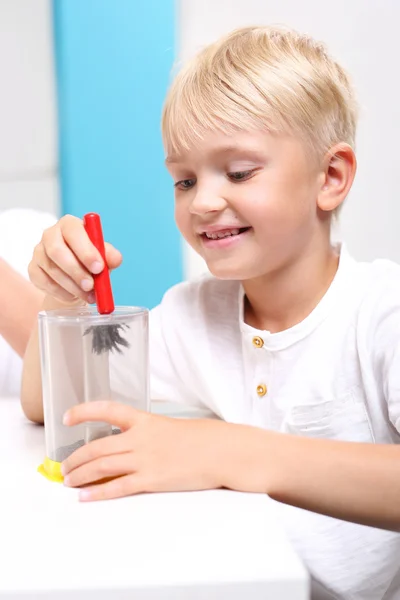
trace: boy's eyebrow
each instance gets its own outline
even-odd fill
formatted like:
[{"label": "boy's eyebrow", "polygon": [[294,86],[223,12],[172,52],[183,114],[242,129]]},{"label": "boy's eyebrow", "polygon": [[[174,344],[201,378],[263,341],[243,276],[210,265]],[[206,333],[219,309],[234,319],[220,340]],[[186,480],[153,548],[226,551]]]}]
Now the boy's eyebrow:
[{"label": "boy's eyebrow", "polygon": [[253,148],[244,146],[230,145],[223,146],[216,148],[213,154],[219,156],[217,155],[222,155],[237,154],[246,155],[250,157],[259,159],[262,157],[262,153],[260,150]]},{"label": "boy's eyebrow", "polygon": [[[236,145],[230,144],[229,145],[217,147],[210,153],[215,156],[228,154],[239,153],[250,156],[256,159],[262,159],[262,151],[252,148],[240,147]],[[178,162],[182,159],[177,155],[173,155],[166,156],[165,164],[169,164]]]}]

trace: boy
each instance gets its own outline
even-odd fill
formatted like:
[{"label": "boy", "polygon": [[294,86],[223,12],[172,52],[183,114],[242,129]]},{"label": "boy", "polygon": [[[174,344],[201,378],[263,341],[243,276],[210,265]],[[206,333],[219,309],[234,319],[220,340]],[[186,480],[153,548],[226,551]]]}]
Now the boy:
[{"label": "boy", "polygon": [[[91,403],[76,407],[65,416],[66,425],[96,419],[118,425],[124,433],[83,446],[63,464],[66,485],[81,486],[108,476],[120,476],[111,482],[82,489],[81,500],[105,499],[139,492],[226,488],[270,494],[276,501],[289,537],[312,574],[317,598],[399,599],[399,535],[365,526],[375,525],[389,529],[400,528],[400,358],[400,268],[383,260],[370,265],[354,262],[343,245],[333,246],[330,239],[331,220],[349,193],[355,174],[356,101],[346,74],[318,42],[293,32],[257,27],[237,31],[201,52],[175,79],[164,106],[163,129],[167,166],[174,180],[177,225],[188,242],[203,256],[213,276],[172,288],[151,315],[151,397],[210,407],[222,420],[182,421],[144,414],[119,404]],[[100,257],[87,240],[80,220],[69,215],[47,232],[35,252],[30,269],[31,280],[48,294],[45,306],[56,308],[60,302],[93,302],[91,274],[103,269]],[[28,417],[41,423],[43,416],[37,342],[33,336],[26,357],[22,405]],[[108,247],[108,267],[117,268],[122,258],[114,248]]]}]

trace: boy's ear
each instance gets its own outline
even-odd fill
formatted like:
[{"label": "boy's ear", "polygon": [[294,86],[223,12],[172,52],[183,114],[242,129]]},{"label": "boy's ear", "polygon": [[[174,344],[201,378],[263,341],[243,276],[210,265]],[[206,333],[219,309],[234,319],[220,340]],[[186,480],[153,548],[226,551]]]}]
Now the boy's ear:
[{"label": "boy's ear", "polygon": [[328,212],[336,210],[343,202],[350,191],[355,175],[357,166],[356,159],[353,149],[347,144],[342,143],[334,146],[327,153],[324,158],[322,168],[322,174],[323,178],[321,187],[318,196],[317,203],[320,210]]}]

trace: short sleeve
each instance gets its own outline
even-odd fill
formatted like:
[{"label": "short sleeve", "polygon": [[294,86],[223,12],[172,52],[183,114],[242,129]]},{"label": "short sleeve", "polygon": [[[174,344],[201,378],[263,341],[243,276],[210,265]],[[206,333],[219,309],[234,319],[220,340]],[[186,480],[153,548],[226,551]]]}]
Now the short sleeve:
[{"label": "short sleeve", "polygon": [[[44,230],[56,222],[56,217],[48,213],[25,209],[10,209],[0,213],[0,257],[4,260],[16,271],[28,279],[28,268],[35,246],[39,241]],[[12,348],[0,336],[0,396],[15,396],[19,395],[22,369],[22,360]]]},{"label": "short sleeve", "polygon": [[[392,319],[388,319],[386,324],[382,324],[377,337],[377,342],[376,357],[378,377],[382,382],[383,392],[388,405],[388,410],[390,421],[400,434],[400,306],[396,318],[399,322],[394,324],[395,314],[392,315]],[[399,337],[395,339],[395,331]]]},{"label": "short sleeve", "polygon": [[178,324],[179,303],[174,310],[167,296],[164,301],[150,312],[149,327],[150,373],[150,394],[152,401],[167,401],[201,408],[203,404],[183,382],[179,370],[179,356],[180,352],[177,346],[180,336],[175,334],[175,328]]},{"label": "short sleeve", "polygon": [[[149,362],[150,398],[151,402],[161,402],[173,405],[180,405],[186,408],[206,408],[197,393],[195,368],[190,379],[192,385],[185,383],[181,374],[183,370],[188,368],[186,363],[191,362],[184,342],[189,326],[186,312],[185,284],[183,283],[167,291],[161,303],[149,312]],[[115,398],[124,402],[132,402],[132,395],[141,395],[139,391],[142,385],[142,373],[138,372],[142,365],[133,365],[121,360],[114,352],[110,357],[112,391]]]},{"label": "short sleeve", "polygon": [[22,360],[14,350],[8,345],[4,339],[0,336],[0,397],[18,397],[20,393],[20,385],[22,373]]},{"label": "short sleeve", "polygon": [[[238,284],[215,280],[205,277],[198,280],[179,283],[168,290],[159,305],[149,312],[149,347],[150,397],[152,402],[161,402],[174,405],[179,413],[207,416],[211,414],[220,416],[219,401],[226,388],[225,376],[219,361],[221,355],[220,348],[233,345],[236,340],[241,341],[238,323]],[[123,374],[120,364],[119,385],[119,396],[135,386],[134,368],[125,368]],[[235,358],[232,368],[236,372],[238,364],[240,370],[240,351],[238,351],[239,365]]]},{"label": "short sleeve", "polygon": [[377,281],[376,301],[369,311],[369,345],[371,354],[373,358],[373,365],[374,377],[378,386],[382,391],[388,407],[388,412],[391,423],[400,434],[400,268],[394,265],[388,272],[389,279],[381,285]]}]

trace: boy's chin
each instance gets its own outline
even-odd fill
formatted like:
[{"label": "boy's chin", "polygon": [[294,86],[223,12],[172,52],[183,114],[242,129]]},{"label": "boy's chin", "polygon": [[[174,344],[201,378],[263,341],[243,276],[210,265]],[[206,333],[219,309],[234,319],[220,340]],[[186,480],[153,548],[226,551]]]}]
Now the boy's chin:
[{"label": "boy's chin", "polygon": [[224,264],[221,262],[220,264],[216,263],[210,261],[207,265],[208,269],[213,276],[221,280],[234,280],[241,281],[249,279],[249,271],[246,269],[241,267],[236,264]]}]

